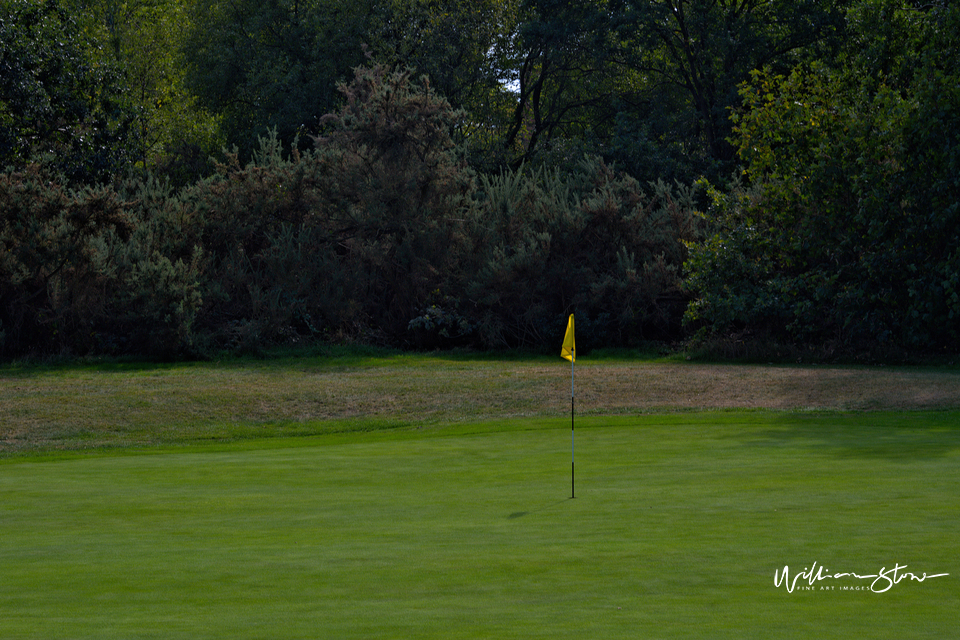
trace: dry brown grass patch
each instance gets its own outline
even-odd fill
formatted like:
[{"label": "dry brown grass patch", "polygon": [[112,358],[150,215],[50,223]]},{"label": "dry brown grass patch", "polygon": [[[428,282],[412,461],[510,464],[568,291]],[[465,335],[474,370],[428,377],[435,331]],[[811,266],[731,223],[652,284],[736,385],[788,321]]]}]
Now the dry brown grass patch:
[{"label": "dry brown grass patch", "polygon": [[[562,415],[569,409],[570,369],[563,360],[554,365],[536,361],[449,360],[406,355],[356,367],[329,367],[321,360],[291,361],[282,365],[178,365],[139,369],[74,369],[0,373],[0,453],[51,448],[159,443],[208,438],[252,437],[280,425],[318,425],[330,421],[370,417],[406,424],[470,421],[517,416]],[[610,362],[592,363],[585,360],[576,367],[577,413],[591,414],[748,408],[783,410],[895,410],[960,408],[960,372],[953,370],[808,366],[760,366]]]}]

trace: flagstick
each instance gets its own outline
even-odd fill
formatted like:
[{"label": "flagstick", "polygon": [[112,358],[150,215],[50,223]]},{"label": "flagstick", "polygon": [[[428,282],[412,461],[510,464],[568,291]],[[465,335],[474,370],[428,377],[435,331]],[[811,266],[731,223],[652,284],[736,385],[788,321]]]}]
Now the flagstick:
[{"label": "flagstick", "polygon": [[565,333],[560,355],[563,358],[569,359],[571,363],[571,498],[575,498],[575,484],[574,480],[575,476],[574,457],[574,411],[575,407],[574,378],[574,371],[575,355],[576,351],[574,333],[574,315],[570,314],[568,321],[566,333]]}]

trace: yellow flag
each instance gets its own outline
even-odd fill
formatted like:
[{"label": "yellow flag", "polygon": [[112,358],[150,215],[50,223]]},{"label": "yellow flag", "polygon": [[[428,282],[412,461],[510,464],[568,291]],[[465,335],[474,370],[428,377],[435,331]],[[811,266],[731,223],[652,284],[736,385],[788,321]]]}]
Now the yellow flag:
[{"label": "yellow flag", "polygon": [[561,357],[571,361],[571,362],[575,362],[575,348],[574,325],[574,316],[572,313],[569,317],[568,324],[562,346]]}]

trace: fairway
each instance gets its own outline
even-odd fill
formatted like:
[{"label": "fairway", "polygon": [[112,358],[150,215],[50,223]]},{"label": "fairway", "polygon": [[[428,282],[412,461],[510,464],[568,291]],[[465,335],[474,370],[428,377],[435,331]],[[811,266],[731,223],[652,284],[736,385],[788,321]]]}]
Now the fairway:
[{"label": "fairway", "polygon": [[[955,634],[960,598],[960,435],[957,412],[824,412],[718,411],[618,417],[588,416],[577,421],[577,498],[570,499],[570,422],[559,418],[518,418],[433,430],[343,434],[115,455],[87,455],[47,461],[9,460],[0,465],[0,638],[946,638]],[[884,569],[950,575],[888,584],[850,577],[796,580],[792,593],[774,577],[788,565],[792,576],[815,564],[827,573],[876,574]]]}]

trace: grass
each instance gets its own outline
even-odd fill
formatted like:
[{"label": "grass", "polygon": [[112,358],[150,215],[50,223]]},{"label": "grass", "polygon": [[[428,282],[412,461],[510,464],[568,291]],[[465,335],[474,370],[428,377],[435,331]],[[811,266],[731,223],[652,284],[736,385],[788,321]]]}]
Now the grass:
[{"label": "grass", "polygon": [[[584,419],[577,433],[577,499],[569,499],[569,438],[563,421],[526,419],[425,434],[390,432],[342,435],[321,447],[312,439],[289,440],[284,447],[233,446],[156,455],[104,456],[49,462],[9,462],[0,468],[0,598],[5,638],[551,638],[950,637],[960,602],[956,553],[960,516],[960,442],[955,413],[873,414],[721,412]],[[898,563],[918,572],[951,574],[947,577],[900,584],[888,591],[788,591],[774,586],[774,573],[785,565],[798,572],[814,561],[834,571],[875,572]],[[820,581],[816,586],[858,585],[857,581]]]},{"label": "grass", "polygon": [[[569,405],[569,372],[560,358],[494,359],[482,356],[335,352],[318,357],[228,361],[224,363],[118,364],[57,367],[0,367],[0,458],[63,451],[205,443],[388,428],[445,428],[450,424],[516,417],[562,416]],[[947,409],[960,406],[960,371],[952,369],[785,366],[754,366],[637,361],[622,357],[578,362],[576,373],[578,415],[635,415],[639,413],[724,409],[829,410]]]},{"label": "grass", "polygon": [[[960,597],[960,571],[956,555],[960,524],[960,411],[950,405],[958,383],[952,371],[710,366],[612,360],[578,367],[578,383],[595,398],[576,419],[576,499],[570,499],[570,435],[565,367],[541,360],[497,361],[417,356],[378,357],[347,363],[312,361],[8,370],[0,374],[0,423],[16,445],[0,463],[0,634],[5,638],[938,638],[953,636]],[[904,580],[884,593],[841,588],[866,584],[853,579],[825,579],[791,593],[773,584],[776,570],[802,571],[814,562],[832,572],[874,573],[897,564],[908,571],[951,574],[921,582]],[[43,397],[60,404],[45,419],[25,420],[13,436],[6,419],[44,407]],[[668,403],[667,386],[700,382]],[[771,393],[767,402],[746,410],[761,385]],[[56,423],[42,437],[30,434],[47,419]],[[137,392],[155,395],[137,412]],[[276,392],[287,401],[264,406]],[[341,400],[310,404],[317,395]],[[273,419],[277,406],[291,414]]]}]

